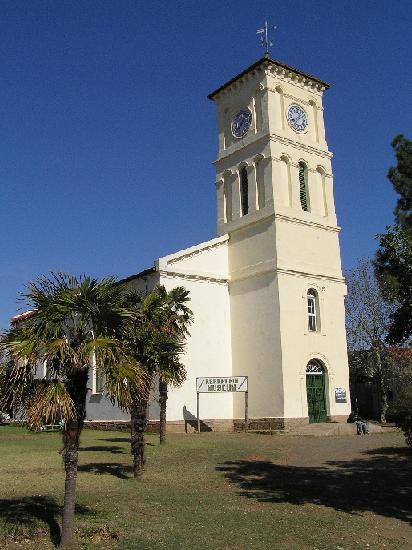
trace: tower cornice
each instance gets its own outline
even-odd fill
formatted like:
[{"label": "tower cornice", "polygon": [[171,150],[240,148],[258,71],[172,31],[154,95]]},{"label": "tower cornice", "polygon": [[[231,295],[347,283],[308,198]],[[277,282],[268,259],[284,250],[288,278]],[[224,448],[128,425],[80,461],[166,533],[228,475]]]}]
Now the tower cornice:
[{"label": "tower cornice", "polygon": [[231,89],[231,86],[246,78],[252,73],[264,70],[268,70],[280,76],[287,77],[293,82],[306,85],[318,91],[323,91],[329,88],[331,86],[324,81],[318,78],[277,60],[274,60],[265,56],[253,64],[236,76],[209,94],[208,98],[213,101],[221,94]]},{"label": "tower cornice", "polygon": [[[328,150],[303,143],[275,133],[266,133],[262,135],[258,135],[252,139],[247,144],[243,145],[243,149],[246,150],[249,146],[251,147],[262,140],[275,141],[285,144],[299,150],[314,154],[321,157],[331,159],[333,158],[333,153]],[[216,166],[221,162],[226,160],[240,151],[242,147],[237,147],[235,148],[231,148],[217,159],[212,162]]]}]

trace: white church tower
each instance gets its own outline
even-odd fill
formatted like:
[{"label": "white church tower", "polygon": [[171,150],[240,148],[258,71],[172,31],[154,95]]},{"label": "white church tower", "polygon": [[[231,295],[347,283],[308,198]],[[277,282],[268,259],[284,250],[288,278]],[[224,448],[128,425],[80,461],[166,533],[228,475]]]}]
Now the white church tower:
[{"label": "white church tower", "polygon": [[[233,374],[249,376],[251,419],[276,420],[275,425],[345,419],[350,411],[348,371],[344,315],[345,282],[342,275],[337,223],[333,195],[332,156],[325,139],[322,95],[329,85],[318,79],[266,56],[209,95],[217,106],[218,140],[218,156],[216,161],[217,217],[217,235],[228,235],[228,262]],[[242,418],[242,402],[235,399],[234,418]]]},{"label": "white church tower", "polygon": [[[345,280],[342,276],[337,224],[334,205],[331,157],[325,138],[322,98],[328,85],[324,82],[266,56],[209,95],[217,107],[218,137],[218,156],[216,162],[217,238],[157,259],[154,267],[122,280],[146,293],[160,283],[168,289],[183,285],[189,291],[194,318],[183,359],[187,370],[187,379],[181,387],[170,391],[167,410],[169,429],[182,430],[197,426],[196,377],[209,377],[211,394],[201,396],[200,416],[205,429],[230,430],[244,418],[244,395],[225,392],[221,383],[212,381],[227,377],[247,375],[249,384],[249,416],[252,428],[281,428],[310,422],[345,421],[350,411],[349,385],[344,315]],[[93,420],[128,418],[106,401],[94,376],[86,415]],[[155,398],[150,407],[150,420],[158,422],[158,408]]]}]

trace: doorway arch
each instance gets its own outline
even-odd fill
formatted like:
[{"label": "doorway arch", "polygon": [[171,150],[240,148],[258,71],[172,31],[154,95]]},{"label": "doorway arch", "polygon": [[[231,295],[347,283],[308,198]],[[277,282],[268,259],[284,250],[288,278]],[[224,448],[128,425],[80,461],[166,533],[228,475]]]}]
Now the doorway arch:
[{"label": "doorway arch", "polygon": [[317,359],[312,359],[307,363],[306,370],[306,383],[307,399],[309,423],[319,423],[327,421],[327,414],[325,385],[325,375],[326,371],[324,365]]}]

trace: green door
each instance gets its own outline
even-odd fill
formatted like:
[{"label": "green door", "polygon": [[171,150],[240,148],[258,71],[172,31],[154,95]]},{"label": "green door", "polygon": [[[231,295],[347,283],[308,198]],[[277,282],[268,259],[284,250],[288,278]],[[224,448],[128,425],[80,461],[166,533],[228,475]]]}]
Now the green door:
[{"label": "green door", "polygon": [[308,406],[309,423],[317,423],[326,422],[327,418],[325,395],[325,379],[324,372],[320,373],[306,375],[307,398]]}]

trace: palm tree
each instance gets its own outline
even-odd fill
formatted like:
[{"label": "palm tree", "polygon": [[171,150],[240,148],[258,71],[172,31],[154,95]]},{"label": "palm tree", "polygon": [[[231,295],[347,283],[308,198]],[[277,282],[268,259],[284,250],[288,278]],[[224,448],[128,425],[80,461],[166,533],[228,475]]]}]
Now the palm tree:
[{"label": "palm tree", "polygon": [[[144,368],[148,385],[152,387],[158,361],[159,338],[158,340],[159,313],[161,309],[162,299],[157,289],[145,296],[131,289],[125,296],[124,305],[134,311],[132,322],[122,327],[120,338],[126,342],[128,353]],[[133,459],[133,474],[135,478],[140,478],[143,473],[145,462],[145,442],[144,433],[147,426],[147,411],[149,399],[149,395],[143,395],[131,382],[129,388],[131,403],[130,409],[131,417],[131,452]]]},{"label": "palm tree", "polygon": [[[189,301],[189,293],[184,288],[180,287],[169,292],[162,286],[158,286],[146,296],[130,291],[126,299],[127,306],[135,311],[134,320],[126,326],[122,337],[127,343],[129,352],[145,370],[148,379],[152,386],[157,376],[161,387],[161,393],[160,402],[164,441],[166,414],[167,384],[178,385],[184,381],[186,372],[184,367],[178,359],[184,348],[184,339],[192,313],[185,304]],[[147,412],[149,396],[136,393],[131,383],[130,388],[132,402],[131,411],[131,450],[133,457],[133,467],[134,477],[138,478],[142,476],[145,463],[145,445],[144,434],[147,424]]]},{"label": "palm tree", "polygon": [[[14,409],[18,408],[30,426],[37,428],[43,423],[54,422],[59,415],[63,422],[63,446],[62,453],[66,475],[61,537],[61,546],[68,546],[73,539],[75,499],[79,440],[85,419],[87,386],[89,369],[95,365],[105,377],[105,389],[111,400],[124,409],[130,408],[131,403],[128,383],[132,383],[137,392],[144,392],[145,376],[137,361],[128,354],[123,343],[114,336],[131,318],[132,313],[124,307],[121,287],[114,285],[114,279],[110,278],[99,280],[84,276],[79,278],[53,272],[49,278],[44,277],[28,285],[28,291],[24,296],[34,314],[14,326],[2,336],[1,346],[13,361],[12,368],[3,368],[0,372],[0,403],[12,399]],[[48,378],[39,380],[35,378],[36,366],[45,361],[48,366]]]},{"label": "palm tree", "polygon": [[162,324],[160,328],[164,337],[164,341],[165,353],[161,355],[157,371],[159,379],[159,397],[160,413],[159,417],[160,423],[159,429],[160,435],[160,444],[166,443],[166,416],[168,392],[168,384],[176,387],[180,386],[186,378],[186,371],[185,367],[180,360],[180,356],[183,352],[186,337],[189,333],[188,328],[193,319],[193,314],[186,304],[190,301],[189,293],[184,287],[178,287],[167,292],[163,290],[164,307]]}]

